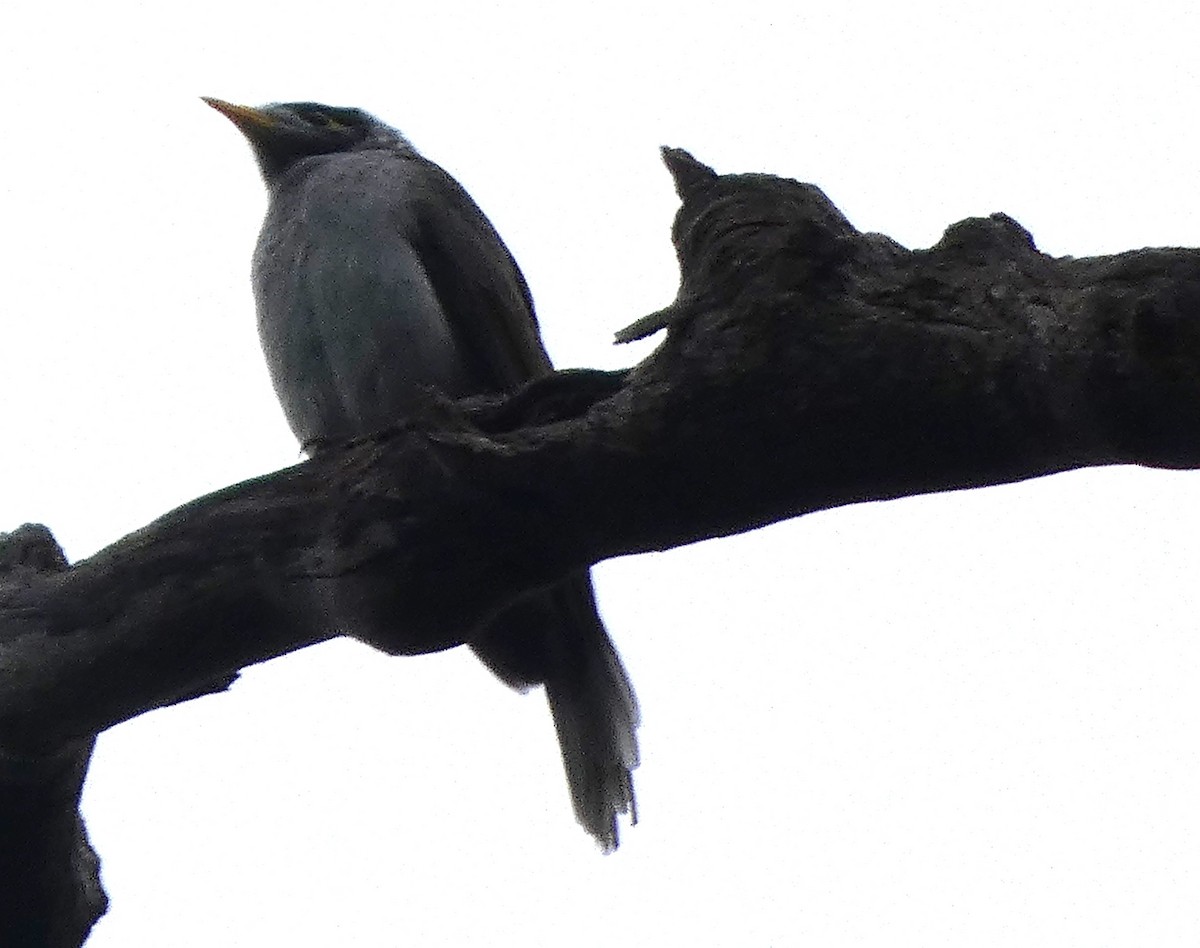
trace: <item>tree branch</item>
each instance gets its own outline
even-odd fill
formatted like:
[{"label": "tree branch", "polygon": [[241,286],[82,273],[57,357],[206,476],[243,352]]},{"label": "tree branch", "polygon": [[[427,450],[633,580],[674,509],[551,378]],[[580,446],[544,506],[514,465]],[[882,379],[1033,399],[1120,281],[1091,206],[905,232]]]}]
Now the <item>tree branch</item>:
[{"label": "tree branch", "polygon": [[[858,233],[816,187],[764,175],[718,176],[682,151],[664,151],[683,203],[673,233],[682,269],[676,303],[619,334],[625,340],[668,328],[659,350],[627,373],[561,372],[508,397],[431,403],[420,417],[297,466],[194,501],[70,569],[18,568],[0,589],[0,749],[33,769],[61,760],[55,819],[71,817],[93,735],[141,712],[228,686],[241,667],[335,635],[350,634],[394,654],[424,653],[469,641],[480,623],[511,600],[576,568],[618,555],[666,548],[848,503],[1010,481],[1073,468],[1120,462],[1184,468],[1200,465],[1200,256],[1193,250],[1145,250],[1097,259],[1055,259],[1039,253],[1025,229],[1003,215],[957,223],[929,250],[910,252],[882,235]],[[76,892],[100,891],[86,871]],[[81,852],[79,831],[60,857]],[[0,816],[0,838],[8,839],[8,808]],[[78,903],[102,912],[102,896]]]},{"label": "tree branch", "polygon": [[[76,741],[66,741],[38,756],[18,756],[7,746],[0,748],[0,895],[0,944],[55,947],[80,945],[108,906],[99,876],[99,860],[91,846],[79,810],[80,796],[96,738],[89,737]],[[10,591],[41,578],[59,574],[68,568],[64,555],[47,530],[36,527],[24,527],[10,534],[0,534],[0,608],[7,609]],[[5,689],[19,690],[23,675],[8,663],[7,624],[0,624],[0,679]]]}]

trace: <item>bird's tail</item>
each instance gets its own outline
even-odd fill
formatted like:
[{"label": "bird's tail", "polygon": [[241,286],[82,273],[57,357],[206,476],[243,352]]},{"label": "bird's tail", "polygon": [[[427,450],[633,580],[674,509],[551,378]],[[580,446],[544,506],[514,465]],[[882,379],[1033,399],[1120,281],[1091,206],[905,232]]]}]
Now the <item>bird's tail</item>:
[{"label": "bird's tail", "polygon": [[574,641],[547,677],[545,686],[577,819],[608,853],[619,844],[618,815],[627,814],[634,825],[638,818],[631,771],[640,763],[636,733],[640,718],[633,687],[598,614],[587,572],[572,576],[552,591],[562,610],[570,616],[569,625]]},{"label": "bird's tail", "polygon": [[480,658],[500,677],[515,688],[543,683],[556,729],[569,788],[577,819],[608,853],[619,844],[618,817],[627,813],[634,824],[637,818],[632,773],[639,761],[636,733],[640,718],[634,690],[598,613],[588,571],[578,571],[551,588],[506,611],[473,646]]}]

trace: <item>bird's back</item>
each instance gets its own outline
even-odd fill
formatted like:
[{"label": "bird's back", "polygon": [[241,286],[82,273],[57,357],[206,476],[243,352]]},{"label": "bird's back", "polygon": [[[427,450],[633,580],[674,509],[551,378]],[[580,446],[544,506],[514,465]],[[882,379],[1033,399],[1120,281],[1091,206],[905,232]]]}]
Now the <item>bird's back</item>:
[{"label": "bird's back", "polygon": [[539,339],[528,290],[519,270],[497,233],[465,191],[443,169],[413,153],[381,149],[310,157],[295,164],[275,181],[253,264],[260,334],[274,384],[293,430],[303,443],[356,436],[392,425],[411,409],[420,389],[428,387],[456,396],[509,389],[552,368]]}]

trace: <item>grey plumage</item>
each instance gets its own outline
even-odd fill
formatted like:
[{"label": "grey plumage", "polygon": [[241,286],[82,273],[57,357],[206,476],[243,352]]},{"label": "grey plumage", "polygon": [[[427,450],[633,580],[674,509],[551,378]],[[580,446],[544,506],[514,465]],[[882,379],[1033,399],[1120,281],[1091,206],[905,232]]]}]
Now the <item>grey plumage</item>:
[{"label": "grey plumage", "polygon": [[[235,123],[251,143],[269,191],[270,202],[254,258],[253,277],[261,339],[275,389],[293,431],[308,451],[391,426],[413,409],[423,388],[432,387],[454,396],[503,391],[553,370],[539,335],[529,291],[515,261],[486,217],[460,185],[441,168],[421,156],[402,135],[362,111],[302,102],[253,108],[205,99]],[[631,685],[598,614],[588,573],[580,570],[550,589],[514,604],[471,640],[472,649],[504,682],[520,689],[544,683],[578,820],[608,851],[618,845],[617,814],[629,812],[636,819],[631,773],[637,762],[638,711]]]}]

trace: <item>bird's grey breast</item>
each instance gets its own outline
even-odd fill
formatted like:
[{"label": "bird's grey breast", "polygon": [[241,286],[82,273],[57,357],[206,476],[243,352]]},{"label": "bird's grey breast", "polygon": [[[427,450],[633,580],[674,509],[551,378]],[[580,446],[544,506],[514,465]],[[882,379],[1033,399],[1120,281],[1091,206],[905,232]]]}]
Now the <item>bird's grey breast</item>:
[{"label": "bird's grey breast", "polygon": [[413,241],[421,192],[419,162],[390,151],[322,155],[299,162],[275,183],[254,259],[254,281],[260,336],[274,384],[292,428],[302,442],[360,435],[388,426],[404,416],[421,388],[433,387],[455,395],[470,388],[454,333]]}]

